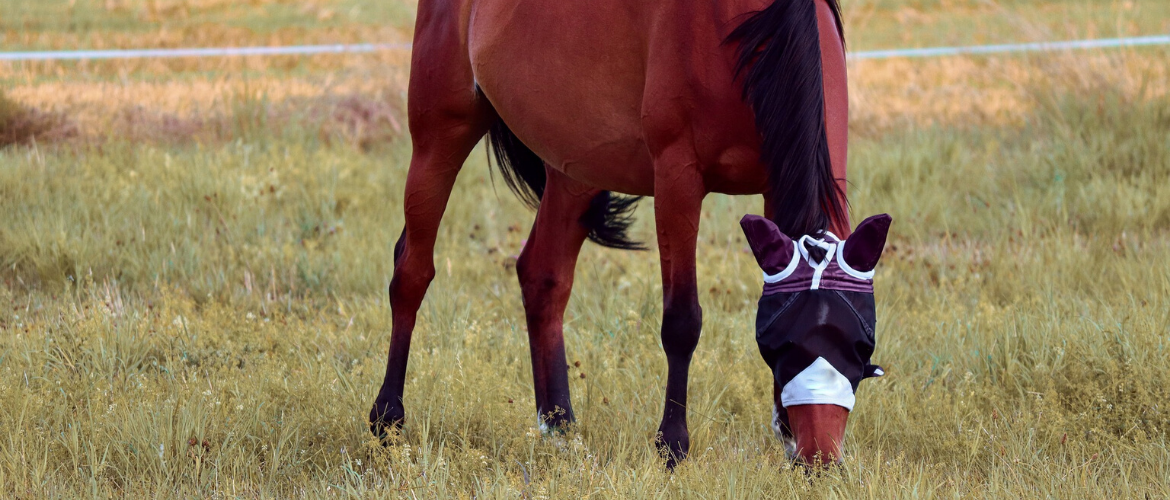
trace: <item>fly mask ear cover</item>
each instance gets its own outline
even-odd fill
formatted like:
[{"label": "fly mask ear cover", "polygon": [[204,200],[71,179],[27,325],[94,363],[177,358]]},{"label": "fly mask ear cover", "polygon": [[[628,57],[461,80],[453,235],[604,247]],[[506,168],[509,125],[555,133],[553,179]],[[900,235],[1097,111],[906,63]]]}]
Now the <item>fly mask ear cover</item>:
[{"label": "fly mask ear cover", "polygon": [[[875,310],[872,285],[873,271],[881,254],[891,221],[887,214],[867,218],[845,242],[827,231],[819,238],[807,235],[795,241],[780,231],[774,223],[763,217],[747,214],[740,223],[758,264],[764,271],[764,291],[759,303],[757,322],[757,342],[764,360],[773,371],[776,381],[782,389],[781,402],[784,407],[807,404],[833,404],[852,410],[857,386],[862,379],[882,375],[882,370],[869,362],[875,346]],[[818,247],[824,255],[818,261],[817,251],[809,252],[810,247]]]}]

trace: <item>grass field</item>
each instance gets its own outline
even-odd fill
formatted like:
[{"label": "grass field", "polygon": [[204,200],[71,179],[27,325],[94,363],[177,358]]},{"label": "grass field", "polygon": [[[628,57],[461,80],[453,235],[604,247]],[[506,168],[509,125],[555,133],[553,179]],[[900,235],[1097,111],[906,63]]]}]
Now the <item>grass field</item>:
[{"label": "grass field", "polygon": [[[791,469],[768,427],[772,384],[751,335],[761,278],[735,223],[743,213],[761,211],[759,198],[708,197],[698,256],[705,329],[690,373],[692,456],[674,474],[665,473],[651,443],[661,413],[666,364],[657,339],[662,303],[656,252],[619,252],[585,246],[565,327],[577,427],[562,437],[543,438],[536,429],[527,342],[514,262],[533,215],[489,175],[482,149],[474,152],[460,177],[438,241],[435,279],[419,316],[406,389],[408,423],[393,447],[383,447],[369,435],[364,418],[380,383],[391,324],[386,297],[409,149],[402,117],[406,54],[244,60],[27,64],[0,65],[0,138],[18,124],[23,131],[0,154],[0,497],[71,497],[726,498],[798,496],[820,498],[1088,497],[1163,498],[1170,496],[1170,269],[1170,50],[1154,49],[1036,56],[868,62],[851,64],[850,192],[855,218],[886,211],[896,220],[876,281],[879,315],[877,360],[889,375],[863,384],[850,423],[845,466],[812,477]],[[175,1],[0,2],[5,49],[408,40],[414,7],[406,2]],[[851,49],[1167,32],[1161,2],[987,2],[881,0],[845,2]],[[642,204],[634,234],[653,243],[651,203]]]}]

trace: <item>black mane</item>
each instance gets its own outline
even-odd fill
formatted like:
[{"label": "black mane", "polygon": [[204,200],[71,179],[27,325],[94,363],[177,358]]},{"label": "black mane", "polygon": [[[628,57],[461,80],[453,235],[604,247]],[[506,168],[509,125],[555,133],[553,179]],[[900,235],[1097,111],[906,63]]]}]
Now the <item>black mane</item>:
[{"label": "black mane", "polygon": [[[761,160],[768,170],[769,196],[773,220],[782,231],[791,236],[820,233],[829,227],[833,219],[845,220],[844,196],[833,177],[825,127],[823,76],[815,0],[776,0],[768,7],[751,15],[728,36],[724,43],[738,43],[736,74],[743,78],[743,97],[751,106],[755,114],[756,127],[761,136]],[[843,34],[837,0],[825,0],[833,12],[839,32]]]}]

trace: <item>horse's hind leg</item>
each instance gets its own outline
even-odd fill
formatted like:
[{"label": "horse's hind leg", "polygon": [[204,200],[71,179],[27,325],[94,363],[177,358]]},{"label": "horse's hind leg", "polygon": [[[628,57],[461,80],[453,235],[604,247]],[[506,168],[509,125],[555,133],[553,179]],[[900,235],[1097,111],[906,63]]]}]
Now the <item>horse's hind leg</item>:
[{"label": "horse's hind leg", "polygon": [[370,428],[375,435],[383,436],[389,426],[400,425],[405,416],[402,398],[411,337],[419,307],[434,274],[433,251],[439,225],[458,172],[469,153],[484,135],[495,116],[491,106],[476,90],[469,60],[460,40],[457,25],[460,16],[445,12],[441,5],[424,2],[420,5],[408,97],[408,111],[413,151],[404,193],[405,228],[395,248],[393,277],[389,289],[392,312],[392,333],[384,382],[369,414]]},{"label": "horse's hind leg", "polygon": [[572,291],[576,260],[588,230],[579,222],[589,208],[591,200],[601,192],[583,185],[546,166],[547,182],[533,228],[517,263],[517,271],[525,307],[532,361],[536,405],[542,428],[560,428],[574,419],[571,407],[566,359],[563,336],[563,315]]}]

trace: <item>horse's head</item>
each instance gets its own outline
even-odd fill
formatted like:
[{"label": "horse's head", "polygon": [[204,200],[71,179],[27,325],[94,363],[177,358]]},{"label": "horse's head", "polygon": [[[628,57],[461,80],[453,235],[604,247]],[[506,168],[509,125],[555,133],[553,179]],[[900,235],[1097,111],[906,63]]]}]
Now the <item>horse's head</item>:
[{"label": "horse's head", "polygon": [[[740,222],[758,264],[763,270],[765,283],[757,314],[756,337],[762,356],[773,372],[776,384],[774,428],[782,439],[791,440],[795,436],[795,446],[806,459],[820,452],[825,460],[830,455],[840,459],[840,441],[843,437],[845,418],[854,405],[856,388],[862,379],[883,374],[881,369],[869,362],[874,350],[876,317],[872,283],[875,268],[883,250],[891,218],[884,214],[867,218],[845,241],[828,232],[817,236],[805,235],[795,240],[781,232],[773,222],[763,217],[748,214]],[[810,442],[802,443],[805,430],[810,434]]]}]

